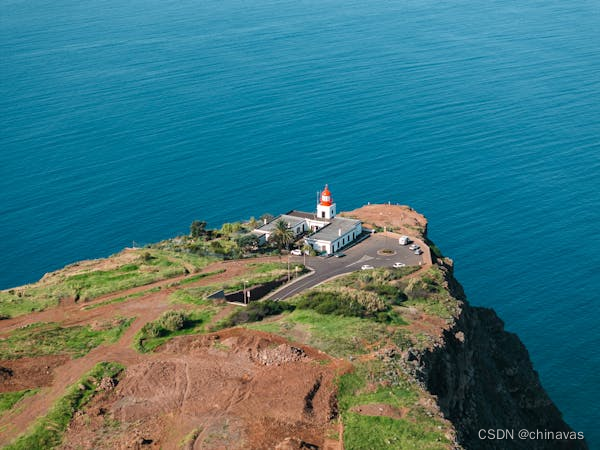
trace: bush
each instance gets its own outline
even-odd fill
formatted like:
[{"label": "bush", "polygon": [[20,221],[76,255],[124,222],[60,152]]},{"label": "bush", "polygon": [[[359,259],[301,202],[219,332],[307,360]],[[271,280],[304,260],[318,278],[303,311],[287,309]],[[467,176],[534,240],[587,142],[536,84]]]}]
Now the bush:
[{"label": "bush", "polygon": [[242,228],[242,224],[239,222],[235,222],[233,223],[224,223],[221,228],[220,232],[225,235],[229,235],[233,233],[239,232]]},{"label": "bush", "polygon": [[296,308],[293,304],[282,302],[277,302],[270,300],[265,300],[267,301],[250,303],[247,307],[234,313],[220,324],[220,328],[227,328],[236,326],[241,324],[260,321],[265,317],[280,314],[286,311],[292,311]]},{"label": "bush", "polygon": [[330,314],[353,317],[363,317],[367,316],[367,309],[357,301],[350,298],[346,298],[339,294],[332,291],[311,291],[304,295],[297,304],[298,309],[311,309],[321,314]]},{"label": "bush", "polygon": [[383,322],[387,323],[396,321],[396,315],[391,309],[390,305],[379,296],[376,292],[362,291],[350,288],[339,288],[339,290],[317,290],[308,292],[298,301],[296,305],[298,309],[311,309],[318,313],[345,316],[350,317],[369,318],[378,322]]},{"label": "bush", "polygon": [[140,259],[145,263],[148,263],[155,259],[150,252],[147,251],[142,254]]},{"label": "bush", "polygon": [[204,221],[200,221],[194,220],[196,221],[193,221],[190,227],[190,234],[192,238],[197,238],[206,235],[206,227],[207,223]]},{"label": "bush", "polygon": [[158,323],[153,322],[149,322],[144,325],[141,330],[141,334],[146,337],[158,337],[162,335],[163,331],[162,327],[157,324]]},{"label": "bush", "polygon": [[394,305],[398,305],[407,299],[406,294],[400,289],[396,286],[389,284],[376,284],[372,283],[365,286],[364,288],[365,290],[374,292],[378,295],[382,297],[387,301]]},{"label": "bush", "polygon": [[186,314],[180,311],[167,311],[159,318],[158,322],[159,326],[168,331],[176,331],[184,328],[187,317]]}]

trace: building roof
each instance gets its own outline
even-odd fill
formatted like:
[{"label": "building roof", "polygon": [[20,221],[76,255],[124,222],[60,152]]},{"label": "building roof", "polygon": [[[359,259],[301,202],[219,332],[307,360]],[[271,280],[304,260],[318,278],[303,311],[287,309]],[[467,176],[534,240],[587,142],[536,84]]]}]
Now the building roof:
[{"label": "building roof", "polygon": [[357,226],[357,224],[362,223],[358,220],[338,217],[331,219],[329,224],[308,237],[309,239],[326,241],[331,242],[336,240],[340,235],[340,229],[342,236],[349,232]]},{"label": "building roof", "polygon": [[326,223],[331,222],[332,219],[321,218],[317,216],[315,212],[306,212],[294,210],[287,212],[286,215],[306,219],[313,220]]},{"label": "building roof", "polygon": [[277,217],[270,222],[258,228],[257,231],[270,232],[274,230],[278,221],[282,220],[288,224],[288,228],[293,228],[305,222],[305,219],[297,217],[290,215],[284,214]]}]

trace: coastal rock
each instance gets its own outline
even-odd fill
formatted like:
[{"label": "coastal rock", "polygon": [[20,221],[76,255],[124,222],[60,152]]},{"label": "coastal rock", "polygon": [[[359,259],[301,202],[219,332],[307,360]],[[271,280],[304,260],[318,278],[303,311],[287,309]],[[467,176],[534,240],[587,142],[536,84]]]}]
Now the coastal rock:
[{"label": "coastal rock", "polygon": [[[518,438],[517,433],[522,429],[533,431],[574,432],[563,420],[561,414],[541,385],[537,372],[533,368],[527,349],[515,334],[505,331],[503,322],[492,309],[471,306],[464,297],[463,289],[453,276],[451,263],[444,267],[450,291],[460,301],[461,307],[453,324],[444,332],[441,344],[417,353],[411,348],[405,355],[404,369],[409,372],[433,395],[437,397],[439,406],[445,417],[454,424],[457,434],[457,442],[466,449],[505,450],[509,449],[524,450],[588,449],[584,440],[529,439],[523,440]],[[478,435],[479,430],[514,430],[515,439],[493,440],[481,440]]]}]

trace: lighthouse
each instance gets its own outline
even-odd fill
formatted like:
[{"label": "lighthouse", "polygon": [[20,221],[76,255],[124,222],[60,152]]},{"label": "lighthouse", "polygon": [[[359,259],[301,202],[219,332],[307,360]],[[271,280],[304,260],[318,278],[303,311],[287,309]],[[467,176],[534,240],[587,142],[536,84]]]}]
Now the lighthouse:
[{"label": "lighthouse", "polygon": [[317,206],[317,217],[325,219],[333,219],[336,214],[336,205],[333,201],[333,199],[327,185],[326,185],[320,196],[320,200]]},{"label": "lighthouse", "polygon": [[357,239],[362,234],[362,224],[360,220],[341,217],[336,217],[336,205],[333,199],[327,184],[324,189],[318,196],[316,217],[314,212],[306,212],[293,210],[281,215],[251,232],[258,237],[259,243],[263,244],[269,241],[271,235],[277,227],[280,221],[284,221],[298,239],[304,232],[309,232],[304,238],[304,242],[318,252],[324,254],[332,254],[345,248]]}]

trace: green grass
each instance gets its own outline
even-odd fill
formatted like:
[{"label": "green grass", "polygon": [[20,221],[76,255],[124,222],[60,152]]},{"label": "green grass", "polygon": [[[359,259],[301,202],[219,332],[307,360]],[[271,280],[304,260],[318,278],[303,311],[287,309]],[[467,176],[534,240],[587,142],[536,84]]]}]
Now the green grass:
[{"label": "green grass", "polygon": [[58,305],[59,301],[66,298],[88,301],[103,295],[148,284],[187,273],[197,271],[209,264],[216,258],[202,257],[196,255],[152,249],[141,249],[135,263],[126,264],[110,270],[91,270],[74,275],[67,275],[59,271],[55,275],[37,283],[0,292],[0,317],[14,317]]},{"label": "green grass", "polygon": [[[223,289],[227,292],[234,292],[242,290],[246,281],[245,287],[248,288],[278,280],[287,275],[287,265],[285,269],[279,268],[273,268],[271,271],[261,270],[242,276],[234,278],[222,285]],[[295,266],[290,266],[290,274],[293,279],[296,275]],[[298,277],[307,270],[302,266],[297,266],[302,268],[297,271]]]},{"label": "green grass", "polygon": [[65,395],[56,402],[45,416],[39,419],[22,435],[5,448],[5,450],[17,450],[50,449],[60,445],[65,431],[75,412],[83,408],[95,394],[96,385],[103,377],[115,377],[123,370],[123,366],[115,363],[102,362],[97,365],[76,383],[70,387]]},{"label": "green grass", "polygon": [[126,328],[130,325],[133,319],[118,318],[115,322],[107,322],[102,329],[93,329],[89,326],[62,327],[57,323],[37,323],[12,331],[8,337],[0,341],[0,359],[16,359],[24,357],[33,357],[58,354],[68,354],[74,357],[81,357],[97,346],[107,342],[115,342]]},{"label": "green grass", "polygon": [[161,345],[177,336],[200,333],[206,332],[206,326],[214,315],[219,309],[211,306],[185,313],[186,319],[182,329],[174,330],[168,330],[161,326],[161,318],[149,323],[154,325],[158,331],[159,336],[152,336],[146,331],[149,328],[146,326],[135,335],[134,342],[134,348],[141,353],[151,352]]},{"label": "green grass", "polygon": [[386,339],[388,333],[386,326],[369,320],[356,317],[348,317],[320,314],[312,310],[296,310],[290,313],[284,314],[276,321],[263,324],[259,323],[248,325],[248,328],[275,333],[294,340],[298,340],[315,347],[335,357],[344,357],[355,354],[362,354],[366,352],[365,345],[370,345]]},{"label": "green grass", "polygon": [[[245,287],[248,288],[269,282],[279,279],[287,274],[287,264],[281,263],[249,263],[251,270],[246,275],[233,278],[225,282],[211,284],[206,286],[187,288],[176,292],[171,296],[171,300],[176,303],[189,303],[198,305],[202,305],[206,304],[206,297],[216,291],[223,290],[227,293],[235,292],[243,289],[245,281]],[[291,266],[291,274],[295,275],[294,266]],[[307,270],[303,266],[299,274]],[[213,272],[214,275],[221,272]]]},{"label": "green grass", "polygon": [[199,289],[195,288],[181,289],[176,291],[169,296],[170,301],[175,304],[180,303],[185,303],[192,304],[200,306],[211,304],[211,300],[207,299],[207,295],[208,295],[214,291],[208,292],[204,287]]},{"label": "green grass", "polygon": [[350,412],[343,415],[344,431],[344,448],[348,450],[386,449],[395,450],[399,449],[406,450],[447,450],[450,443],[442,433],[423,429],[421,424],[405,420],[400,420],[382,416],[367,416]]},{"label": "green grass", "polygon": [[[416,388],[411,385],[403,375],[399,373],[392,367],[388,367],[379,361],[372,361],[362,364],[356,364],[353,372],[341,376],[338,382],[339,405],[342,410],[348,410],[354,406],[366,404],[381,403],[397,407],[407,407],[413,405],[418,398]],[[373,384],[376,388],[365,389],[368,382]]]},{"label": "green grass", "polygon": [[[279,262],[257,262],[251,263],[248,266],[252,268],[252,272],[258,274],[263,273],[267,273],[275,271],[287,271],[287,263]],[[292,263],[290,266],[291,267],[295,266]]]},{"label": "green grass", "polygon": [[0,415],[5,412],[11,410],[15,404],[16,404],[22,399],[29,396],[33,395],[39,391],[39,389],[27,389],[24,390],[13,392],[0,393]]},{"label": "green grass", "polygon": [[433,266],[418,278],[414,278],[409,280],[404,290],[407,300],[403,301],[403,305],[417,308],[427,314],[439,317],[449,321],[457,314],[459,306],[457,300],[451,296],[445,286],[445,280],[444,275],[438,267]]},{"label": "green grass", "polygon": [[422,311],[427,314],[439,317],[444,319],[449,320],[453,317],[455,306],[456,308],[456,302],[452,300],[445,300],[438,298],[414,298],[406,301],[404,305],[408,307],[414,307]]},{"label": "green grass", "polygon": [[207,277],[223,273],[225,272],[225,269],[221,269],[215,271],[203,273],[191,276],[177,282],[173,283],[173,286],[177,286],[189,284],[200,280]]},{"label": "green grass", "polygon": [[128,264],[112,270],[104,271],[93,271],[68,277],[63,281],[64,285],[77,293],[81,299],[88,300],[106,294],[140,286],[186,273],[191,269],[198,270],[206,266],[211,260],[207,258],[190,255],[166,252],[166,251],[153,250],[144,252],[149,254],[150,258],[140,257],[140,261],[135,264]]},{"label": "green grass", "polygon": [[147,295],[151,293],[159,292],[161,287],[156,287],[150,289],[135,293],[120,297],[96,303],[89,305],[83,307],[83,310],[90,310],[107,305],[121,303],[134,298],[138,298]]},{"label": "green grass", "polygon": [[60,298],[56,296],[42,296],[32,295],[20,296],[13,290],[9,290],[16,293],[9,293],[9,291],[0,292],[0,317],[5,318],[15,317],[33,312],[40,311],[50,307],[57,306]]},{"label": "green grass", "polygon": [[[394,362],[385,362],[376,360],[357,364],[354,371],[338,378],[338,400],[344,428],[344,444],[346,449],[447,449],[449,443],[444,434],[445,427],[440,419],[429,417],[423,407],[417,404],[420,394],[419,388],[410,381]],[[382,416],[369,416],[350,411],[353,407],[368,404],[385,404],[408,411],[407,415],[401,419]]]}]

